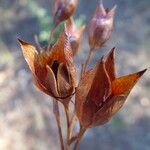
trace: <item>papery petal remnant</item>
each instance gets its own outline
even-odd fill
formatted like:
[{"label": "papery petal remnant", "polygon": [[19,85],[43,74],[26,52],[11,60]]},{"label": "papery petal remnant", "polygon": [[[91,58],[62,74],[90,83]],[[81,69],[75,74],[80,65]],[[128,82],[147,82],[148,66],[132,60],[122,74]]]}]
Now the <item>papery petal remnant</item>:
[{"label": "papery petal remnant", "polygon": [[77,85],[76,76],[76,70],[75,66],[73,62],[73,56],[72,51],[69,40],[69,37],[66,32],[66,31],[65,27],[58,39],[54,45],[48,53],[44,50],[40,53],[38,53],[35,47],[25,41],[19,40],[23,53],[24,57],[28,64],[30,69],[31,69],[36,86],[42,91],[51,96],[59,100],[63,103],[67,102],[63,100],[71,96],[74,90]]},{"label": "papery petal remnant", "polygon": [[110,120],[115,113],[118,112],[125,102],[130,92],[136,83],[146,70],[146,69],[142,71],[128,75],[121,77],[117,78],[115,73],[114,58],[114,47],[106,56],[102,57],[102,58],[98,64],[91,70],[87,72],[83,75],[81,80],[76,90],[76,110],[80,123],[83,127],[88,128],[104,124],[105,123]]}]

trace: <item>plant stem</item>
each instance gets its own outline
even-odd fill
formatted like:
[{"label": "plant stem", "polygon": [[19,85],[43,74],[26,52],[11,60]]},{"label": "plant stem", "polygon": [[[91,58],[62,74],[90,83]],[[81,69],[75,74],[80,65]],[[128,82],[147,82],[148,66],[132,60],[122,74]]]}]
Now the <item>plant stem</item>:
[{"label": "plant stem", "polygon": [[64,104],[64,108],[66,117],[67,127],[67,137],[66,141],[67,139],[66,144],[66,150],[70,150],[70,145],[69,144],[70,136],[69,138],[70,134],[70,124],[69,111],[69,104]]},{"label": "plant stem", "polygon": [[86,130],[86,129],[81,126],[80,127],[80,131],[77,137],[77,140],[74,146],[73,150],[77,150],[77,149],[82,138]]},{"label": "plant stem", "polygon": [[39,42],[37,35],[34,36],[34,37],[36,45],[36,47],[39,53],[43,52],[42,51],[42,49]]},{"label": "plant stem", "polygon": [[84,64],[82,64],[81,66],[80,77],[80,81],[83,73]]},{"label": "plant stem", "polygon": [[69,145],[71,145],[73,142],[77,140],[77,135],[75,135],[71,137],[69,141]]},{"label": "plant stem", "polygon": [[94,49],[90,49],[90,50],[88,54],[87,58],[83,66],[82,73],[81,74],[81,78],[84,72],[85,73],[87,67],[89,62],[93,55]]},{"label": "plant stem", "polygon": [[73,115],[71,119],[70,126],[70,133],[69,138],[71,139],[74,127],[75,127],[75,125],[77,118],[74,110]]},{"label": "plant stem", "polygon": [[54,99],[53,102],[53,112],[55,116],[57,124],[58,131],[59,137],[60,142],[61,150],[64,150],[64,143],[63,139],[61,126],[60,123],[60,117],[59,108],[58,101]]}]

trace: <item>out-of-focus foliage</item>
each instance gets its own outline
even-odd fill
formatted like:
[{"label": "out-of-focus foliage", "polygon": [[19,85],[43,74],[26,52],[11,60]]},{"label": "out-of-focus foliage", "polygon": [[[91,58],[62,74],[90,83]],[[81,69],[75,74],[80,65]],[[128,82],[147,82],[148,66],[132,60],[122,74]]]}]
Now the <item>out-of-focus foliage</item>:
[{"label": "out-of-focus foliage", "polygon": [[[48,10],[47,10],[39,5],[36,0],[28,0],[28,7],[31,12],[32,16],[37,18],[39,25],[39,32],[38,37],[40,42],[45,43],[46,43],[49,37],[51,29],[52,29],[53,25],[53,19],[51,15],[49,14]],[[59,33],[60,33],[64,26],[64,23],[61,23],[56,29],[54,36],[51,43],[53,45],[58,37]],[[76,26],[79,27],[83,25],[85,20],[85,16],[84,15],[80,15],[79,17],[75,19]],[[35,11],[36,10],[38,11]]]},{"label": "out-of-focus foliage", "polygon": [[[28,0],[28,7],[31,12],[32,15],[37,18],[39,25],[39,29],[40,31],[38,36],[40,41],[40,42],[44,42],[47,41],[48,38],[50,33],[50,30],[52,26],[52,16],[49,15],[47,11],[49,11],[45,9],[38,4],[36,0]],[[38,11],[35,11],[36,10]]]}]

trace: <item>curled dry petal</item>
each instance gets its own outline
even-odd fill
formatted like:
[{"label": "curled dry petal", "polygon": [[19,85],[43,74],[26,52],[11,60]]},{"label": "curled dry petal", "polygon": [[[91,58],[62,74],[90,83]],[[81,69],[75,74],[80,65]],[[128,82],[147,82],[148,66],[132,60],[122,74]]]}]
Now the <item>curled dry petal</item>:
[{"label": "curled dry petal", "polygon": [[91,86],[91,88],[88,94],[87,99],[88,100],[92,99],[91,100],[98,106],[102,104],[100,103],[103,102],[104,100],[104,103],[109,96],[110,96],[111,90],[111,84],[108,74],[107,74],[103,58],[102,59],[98,65],[97,70],[95,74],[95,76]]},{"label": "curled dry petal", "polygon": [[49,64],[49,58],[47,52],[43,51],[42,51],[40,55],[38,55],[36,59],[34,61],[35,73],[38,78],[39,78],[42,83],[43,83],[46,77],[47,73],[46,65]]},{"label": "curled dry petal", "polygon": [[60,95],[58,93],[57,84],[55,76],[53,71],[48,65],[46,66],[47,72],[47,76],[46,74],[45,83],[44,81],[46,89],[49,89],[49,92],[54,93],[52,94],[56,96],[54,97],[59,97]]},{"label": "curled dry petal", "polygon": [[22,39],[18,39],[20,45],[22,49],[24,57],[29,67],[32,71],[33,72],[35,72],[34,62],[36,58],[37,60],[38,53],[34,46],[33,46],[30,44],[26,42],[21,40]]},{"label": "curled dry petal", "polygon": [[145,70],[129,75],[115,79],[112,84],[112,94],[115,95],[111,97],[109,101],[107,101],[105,105],[99,110],[95,114],[93,118],[93,122],[92,126],[102,125],[103,124],[110,120],[113,115],[117,112],[118,112],[125,102],[130,92],[136,83],[139,79],[144,73],[146,70],[145,68]]},{"label": "curled dry petal", "polygon": [[[94,114],[97,110],[98,107],[104,102],[105,102],[110,95],[111,91],[111,84],[104,65],[104,60],[102,59],[93,69],[88,72],[84,74],[83,79],[82,77],[81,82],[79,85],[77,89],[76,97],[77,101],[76,101],[78,105],[80,109],[80,115],[78,115],[79,117],[82,113],[81,121],[83,126],[86,127],[90,126],[92,123],[92,119]],[[81,101],[78,99],[84,99],[84,101],[83,105],[81,105]],[[82,96],[80,95],[81,93],[82,95]],[[85,92],[84,90],[85,88]]]},{"label": "curled dry petal", "polygon": [[109,103],[107,103],[99,110],[94,114],[93,119],[93,125],[92,123],[90,127],[96,126],[104,124],[109,121],[116,112],[118,112],[118,111],[123,105],[126,100],[126,99],[128,95],[119,95],[112,98],[112,99],[107,102]]},{"label": "curled dry petal", "polygon": [[76,92],[75,96],[76,98],[75,105],[78,118],[80,122],[83,126],[87,126],[92,123],[91,122],[91,121],[93,113],[93,107],[90,107],[88,103],[86,101],[87,96],[90,90],[93,80],[95,76],[95,74],[97,70],[97,66],[94,67],[94,68],[84,74],[84,75],[80,81],[80,82],[77,88],[76,87]]},{"label": "curled dry petal", "polygon": [[67,34],[66,36],[65,32],[61,32],[56,42],[52,48],[51,49],[49,53],[49,56],[52,63],[55,59],[56,60],[60,62],[66,63],[67,59],[66,61],[65,54],[65,48],[68,43],[67,44],[65,38],[67,38]]},{"label": "curled dry petal", "polygon": [[35,86],[41,91],[47,94],[48,95],[53,95],[51,96],[55,97],[51,91],[50,93],[48,89],[45,88],[47,87],[43,87],[45,86],[41,84],[41,81],[37,78],[38,77],[33,75],[33,78]]},{"label": "curled dry petal", "polygon": [[70,79],[72,83],[72,84],[75,88],[77,86],[77,82],[76,71],[75,66],[73,60],[73,55],[69,39],[69,36],[66,30],[66,27],[65,27],[54,46],[52,48],[50,52],[49,56],[51,60],[59,60],[57,61],[62,62],[68,66],[69,73],[70,75]]},{"label": "curled dry petal", "polygon": [[115,68],[114,53],[115,48],[113,48],[104,58],[105,63],[105,67],[107,71],[109,77],[112,82],[116,77]]},{"label": "curled dry petal", "polygon": [[145,70],[132,74],[120,77],[116,79],[112,82],[112,91],[113,95],[119,95],[127,93],[131,92],[130,91],[136,83],[141,76],[143,75],[146,70],[145,68]]},{"label": "curled dry petal", "polygon": [[58,89],[60,96],[66,97],[70,95],[70,93],[74,92],[73,91],[73,87],[71,86],[70,79],[69,75],[68,70],[65,65],[61,64],[60,64],[58,69],[57,78],[58,85]]}]

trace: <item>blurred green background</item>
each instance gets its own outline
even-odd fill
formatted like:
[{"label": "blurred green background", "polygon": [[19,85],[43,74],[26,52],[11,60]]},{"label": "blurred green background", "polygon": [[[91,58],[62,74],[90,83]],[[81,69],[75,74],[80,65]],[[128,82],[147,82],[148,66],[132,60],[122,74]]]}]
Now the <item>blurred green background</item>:
[{"label": "blurred green background", "polygon": [[[59,148],[57,139],[56,124],[52,112],[51,101],[49,97],[36,89],[33,84],[31,74],[25,61],[22,55],[21,50],[16,40],[17,37],[26,40],[35,44],[34,36],[37,35],[41,44],[45,46],[52,23],[51,10],[51,0],[0,0],[0,150],[58,150]],[[80,150],[150,150],[150,71],[148,70],[141,80],[137,84],[128,98],[127,102],[121,111],[108,123],[106,125],[89,130],[86,135],[80,146]],[[115,4],[117,4],[117,9],[115,17],[114,30],[112,36],[102,49],[97,52],[91,62],[92,67],[100,57],[113,47],[116,46],[116,63],[118,75],[128,74],[145,68],[149,68],[150,64],[150,0],[104,0],[104,5],[111,8]],[[91,17],[94,10],[99,0],[79,0],[78,8],[74,17],[78,26],[82,24],[86,24]],[[80,49],[76,58],[76,64],[79,69],[80,67],[80,63],[84,61],[85,56],[88,52],[89,48],[87,40],[87,32],[85,31]],[[64,124],[65,120],[63,118],[62,123]]]}]

